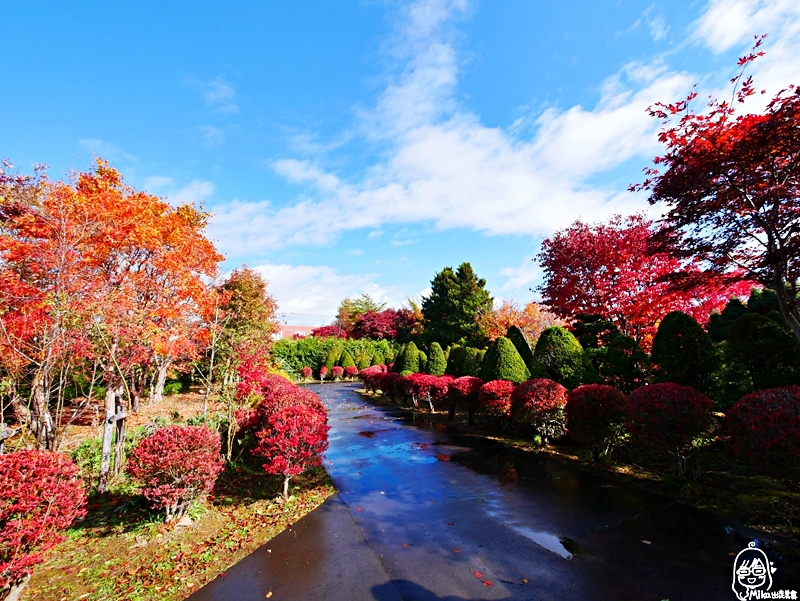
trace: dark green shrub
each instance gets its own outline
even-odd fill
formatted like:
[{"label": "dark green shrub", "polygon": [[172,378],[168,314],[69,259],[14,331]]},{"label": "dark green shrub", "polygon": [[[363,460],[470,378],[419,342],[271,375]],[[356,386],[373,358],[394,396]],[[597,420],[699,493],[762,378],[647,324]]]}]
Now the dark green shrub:
[{"label": "dark green shrub", "polygon": [[420,371],[420,352],[417,348],[414,342],[410,342],[403,350],[395,362],[393,369],[394,372],[401,373],[406,372],[415,373]]},{"label": "dark green shrub", "polygon": [[530,378],[530,372],[519,353],[510,340],[504,337],[499,337],[488,349],[481,368],[480,377],[486,382],[496,380],[505,380],[518,384]]},{"label": "dark green shrub", "polygon": [[432,342],[430,350],[430,358],[426,368],[426,372],[431,375],[440,376],[445,373],[447,365],[447,360],[443,350],[438,342]]},{"label": "dark green shrub", "polygon": [[721,313],[713,313],[710,318],[707,328],[708,334],[712,341],[717,342],[727,340],[730,328],[737,318],[748,313],[748,309],[737,297],[729,300]]},{"label": "dark green shrub", "polygon": [[467,358],[467,348],[462,346],[454,345],[450,349],[445,373],[452,375],[457,378],[465,376],[465,365]]},{"label": "dark green shrub", "polygon": [[417,371],[421,373],[426,373],[428,361],[427,355],[422,350],[418,350],[418,367]]},{"label": "dark green shrub", "polygon": [[662,321],[654,338],[651,355],[653,366],[653,381],[658,382],[672,382],[694,388],[704,393],[709,391],[714,373],[719,370],[719,361],[710,338],[698,323],[687,314],[677,311],[668,314]]},{"label": "dark green shrub", "polygon": [[163,395],[168,396],[180,393],[183,389],[183,385],[181,381],[171,380],[164,384]]},{"label": "dark green shrub", "polygon": [[526,366],[531,370],[531,367],[534,363],[533,352],[526,337],[520,328],[516,326],[512,326],[507,330],[506,337],[515,347]]},{"label": "dark green shrub", "polygon": [[384,355],[379,352],[376,352],[372,357],[371,364],[372,366],[379,365],[385,365],[386,361]]},{"label": "dark green shrub", "polygon": [[395,356],[391,370],[392,372],[396,373],[400,373],[401,368],[405,361],[405,357],[406,345],[402,345]]},{"label": "dark green shrub", "polygon": [[341,350],[337,345],[333,345],[328,352],[323,365],[327,368],[328,373],[332,372],[333,367],[337,366],[341,354]]},{"label": "dark green shrub", "polygon": [[749,312],[758,313],[765,316],[772,311],[780,312],[776,291],[764,288],[762,289],[753,288],[747,303],[747,308]]},{"label": "dark green shrub", "polygon": [[560,326],[553,326],[544,330],[537,343],[534,353],[534,358],[542,367],[549,378],[571,389],[585,382],[587,378],[586,367],[584,363],[583,350],[577,339],[567,330]]},{"label": "dark green shrub", "polygon": [[619,333],[608,346],[595,349],[590,349],[594,364],[603,383],[620,389],[627,393],[646,383],[650,370],[650,359],[633,338]]},{"label": "dark green shrub", "polygon": [[615,337],[621,333],[615,324],[607,320],[602,316],[598,314],[577,314],[572,325],[572,333],[581,345],[583,349],[596,348],[608,345]]},{"label": "dark green shrub", "polygon": [[359,371],[366,368],[370,367],[371,363],[371,358],[369,354],[364,351],[359,351],[354,357],[355,364]]},{"label": "dark green shrub", "polygon": [[748,374],[754,390],[777,388],[794,384],[800,384],[800,343],[790,331],[769,318],[755,313],[750,313],[737,319],[730,328],[725,355],[726,362],[742,366]]},{"label": "dark green shrub", "polygon": [[482,360],[481,352],[479,349],[471,347],[466,347],[465,352],[465,358],[463,368],[463,374],[471,376],[478,377]]}]

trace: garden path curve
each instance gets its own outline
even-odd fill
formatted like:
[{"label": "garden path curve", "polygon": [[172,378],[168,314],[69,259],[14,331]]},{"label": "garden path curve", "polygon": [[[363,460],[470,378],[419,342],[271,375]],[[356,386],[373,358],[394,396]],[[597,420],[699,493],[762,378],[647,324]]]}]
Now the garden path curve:
[{"label": "garden path curve", "polygon": [[[581,470],[546,456],[517,451],[483,439],[459,434],[446,427],[429,425],[395,408],[376,405],[356,393],[357,384],[331,384],[311,387],[329,408],[330,445],[325,464],[339,492],[326,503],[191,596],[190,601],[305,601],[313,599],[336,601],[467,601],[488,600],[585,601],[734,599],[731,589],[733,559],[754,534],[663,498],[615,484],[613,480]],[[774,588],[800,588],[800,554],[797,547],[782,545],[761,533],[777,569]]]}]

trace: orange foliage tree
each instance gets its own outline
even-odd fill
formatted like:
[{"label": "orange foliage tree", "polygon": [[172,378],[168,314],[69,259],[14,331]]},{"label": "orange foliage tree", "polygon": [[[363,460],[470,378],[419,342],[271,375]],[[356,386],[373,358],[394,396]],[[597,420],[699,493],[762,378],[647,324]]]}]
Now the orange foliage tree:
[{"label": "orange foliage tree", "polygon": [[536,302],[529,302],[522,308],[515,300],[503,300],[500,307],[489,312],[482,314],[478,319],[480,326],[485,330],[487,338],[493,341],[497,338],[505,335],[511,326],[517,326],[525,335],[531,344],[535,344],[542,332],[548,327],[566,324],[556,315],[548,311]]}]

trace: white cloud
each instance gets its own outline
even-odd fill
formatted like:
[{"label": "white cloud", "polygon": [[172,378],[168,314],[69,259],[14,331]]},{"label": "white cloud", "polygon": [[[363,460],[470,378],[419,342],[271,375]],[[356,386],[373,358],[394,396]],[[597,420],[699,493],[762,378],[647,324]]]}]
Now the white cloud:
[{"label": "white cloud", "polygon": [[96,156],[112,162],[119,162],[134,163],[138,162],[138,158],[134,155],[124,151],[114,144],[109,142],[98,139],[79,139],[78,141],[80,148]]},{"label": "white cloud", "polygon": [[206,147],[210,148],[214,148],[225,142],[226,139],[225,132],[216,126],[206,125],[198,128],[199,131]]},{"label": "white cloud", "polygon": [[205,84],[203,87],[203,95],[207,103],[215,112],[226,113],[239,113],[239,106],[235,103],[236,93],[231,84],[227,83],[223,77],[219,76]]},{"label": "white cloud", "polygon": [[521,264],[516,267],[505,267],[499,270],[499,275],[506,278],[506,281],[501,288],[500,291],[513,290],[517,290],[525,287],[529,288],[536,284],[541,277],[542,271],[534,257],[529,256],[524,258]]},{"label": "white cloud", "polygon": [[641,16],[629,29],[630,32],[637,29],[642,25],[646,26],[653,40],[657,42],[665,40],[669,32],[669,26],[666,22],[664,15],[660,12],[656,12],[656,4],[650,6],[643,12]]},{"label": "white cloud", "polygon": [[[236,239],[224,242],[238,252],[256,252],[293,244],[325,244],[345,231],[369,227],[378,233],[384,224],[432,223],[436,228],[466,228],[494,235],[514,234],[545,236],[579,218],[593,222],[617,213],[628,214],[648,209],[642,195],[631,194],[614,185],[598,184],[604,174],[636,159],[644,167],[661,149],[656,136],[660,123],[646,114],[645,108],[656,101],[671,101],[684,97],[700,77],[694,74],[672,71],[661,61],[629,63],[601,83],[599,100],[594,106],[552,107],[522,120],[533,125],[532,133],[524,137],[520,122],[504,127],[489,127],[455,98],[460,65],[448,23],[468,11],[467,2],[420,0],[409,5],[389,53],[396,61],[396,71],[387,74],[387,83],[374,108],[360,112],[355,130],[377,149],[378,160],[360,176],[347,177],[325,169],[322,157],[316,160],[282,159],[273,163],[274,170],[291,182],[307,185],[304,194],[288,205],[275,206],[266,201],[238,201],[220,208],[214,224],[220,232],[236,232]],[[783,40],[769,51],[784,58],[800,39],[800,3],[766,0],[746,14],[760,15],[758,23],[777,25],[775,19],[798,15],[779,27],[792,41]],[[711,26],[715,15],[723,19],[723,3],[714,0],[696,27],[715,49],[734,43]],[[769,76],[775,80],[798,68],[797,53],[782,62],[762,62],[764,68],[784,69]],[[666,35],[665,24],[658,25],[658,14],[646,13],[654,36]],[[754,4],[733,0],[735,14]],[[740,27],[732,38],[737,43],[744,36]]]},{"label": "white cloud", "polygon": [[353,298],[363,294],[368,294],[378,302],[384,302],[391,306],[399,307],[404,297],[395,289],[383,287],[375,283],[376,274],[357,275],[340,273],[333,267],[266,263],[253,268],[268,281],[268,290],[278,302],[281,319],[293,324],[318,325],[329,323],[334,319],[339,305],[345,297]]}]

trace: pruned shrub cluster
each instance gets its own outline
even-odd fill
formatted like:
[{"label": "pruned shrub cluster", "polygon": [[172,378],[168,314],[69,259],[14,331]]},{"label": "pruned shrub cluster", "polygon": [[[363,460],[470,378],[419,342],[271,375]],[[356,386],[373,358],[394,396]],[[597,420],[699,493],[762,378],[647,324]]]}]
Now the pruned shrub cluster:
[{"label": "pruned shrub cluster", "polygon": [[43,553],[64,539],[62,532],[84,516],[86,499],[84,485],[72,460],[67,455],[48,451],[23,450],[0,455],[0,599],[24,587],[32,572],[33,567],[43,561]]},{"label": "pruned shrub cluster", "polygon": [[796,468],[800,465],[800,386],[786,387],[762,390],[746,395],[735,404],[728,414],[727,426],[733,447],[742,457],[758,462],[769,463]]},{"label": "pruned shrub cluster", "polygon": [[565,418],[565,407],[567,403],[567,388],[551,380],[543,378],[535,378],[518,385],[513,391],[511,397],[511,417],[513,422],[517,427],[526,430],[539,437],[541,441],[545,443],[552,439],[557,439],[565,435],[566,431]]},{"label": "pruned shrub cluster", "polygon": [[210,492],[224,466],[224,460],[221,454],[221,439],[219,434],[204,426],[182,426],[174,425],[161,428],[139,442],[132,452],[125,469],[134,480],[140,483],[142,492],[154,509],[165,510],[167,522],[180,517],[186,512],[192,502],[205,496]]},{"label": "pruned shrub cluster", "polygon": [[570,392],[567,400],[566,411],[567,426],[570,436],[574,441],[594,448],[598,456],[603,457],[609,455],[615,446],[621,441],[627,406],[627,397],[618,389],[611,386],[594,384],[581,386]]}]

